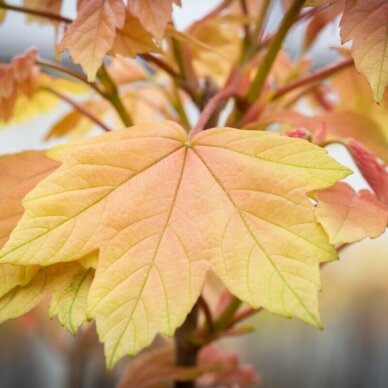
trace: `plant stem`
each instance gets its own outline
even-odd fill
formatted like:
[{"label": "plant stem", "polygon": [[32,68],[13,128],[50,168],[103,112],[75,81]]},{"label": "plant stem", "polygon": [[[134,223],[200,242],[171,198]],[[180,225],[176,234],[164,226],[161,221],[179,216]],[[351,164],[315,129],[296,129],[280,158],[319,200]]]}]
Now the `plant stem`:
[{"label": "plant stem", "polygon": [[249,44],[245,48],[242,55],[240,63],[244,63],[248,61],[253,57],[256,52],[258,48],[258,44],[263,31],[264,25],[267,15],[271,0],[262,0],[262,5],[256,22],[255,27],[250,37]]},{"label": "plant stem", "polygon": [[124,124],[129,127],[134,125],[133,121],[130,115],[127,111],[121,100],[117,86],[109,74],[105,66],[103,64],[96,75],[105,89],[105,98],[110,102],[117,112],[121,119]]},{"label": "plant stem", "polygon": [[279,98],[285,94],[298,88],[305,85],[313,83],[318,82],[332,75],[345,68],[350,66],[354,63],[352,58],[348,58],[333,65],[301,78],[284,86],[284,87],[278,89],[275,93],[270,100],[273,101]]},{"label": "plant stem", "polygon": [[202,112],[198,121],[191,131],[189,135],[191,137],[204,129],[210,118],[215,111],[219,106],[222,103],[226,100],[236,95],[236,90],[231,87],[227,87],[229,88],[222,89],[211,98],[205,108]]},{"label": "plant stem", "polygon": [[105,131],[108,132],[112,130],[107,126],[99,119],[79,104],[73,100],[61,93],[56,90],[46,86],[42,86],[40,89],[51,93],[55,95],[62,100],[66,102],[85,116],[87,117]]},{"label": "plant stem", "polygon": [[45,67],[50,68],[59,72],[64,73],[74,78],[79,80],[88,86],[92,88],[99,94],[104,98],[106,98],[105,94],[100,89],[97,85],[98,84],[88,82],[86,77],[82,74],[56,62],[43,59],[39,58],[41,59],[36,60],[36,64],[42,67]]},{"label": "plant stem", "polygon": [[[177,366],[186,367],[194,367],[197,363],[197,356],[200,349],[200,346],[193,344],[191,340],[193,334],[197,327],[198,317],[198,303],[196,303],[184,322],[176,331],[174,336],[175,340],[176,362]],[[175,388],[194,388],[196,382],[192,381],[177,381],[173,384]]]},{"label": "plant stem", "polygon": [[216,332],[221,331],[228,327],[236,312],[240,307],[242,302],[236,297],[232,296],[232,298],[227,306],[222,313],[214,323],[213,326],[213,331]]},{"label": "plant stem", "polygon": [[144,54],[140,54],[139,57],[148,62],[152,63],[158,67],[159,68],[163,70],[167,73],[173,78],[178,78],[179,74],[167,63],[158,57],[152,54],[146,53]]},{"label": "plant stem", "polygon": [[278,30],[271,41],[266,54],[247,94],[247,101],[252,104],[261,94],[264,84],[279,51],[282,43],[289,30],[293,25],[305,1],[306,0],[295,0],[285,15]]},{"label": "plant stem", "polygon": [[4,2],[0,2],[0,8],[1,8],[12,11],[29,14],[31,15],[43,17],[48,19],[66,23],[71,23],[73,20],[69,18],[64,17],[58,14],[43,10],[44,9],[38,9],[26,7],[24,7],[8,4]]},{"label": "plant stem", "polygon": [[205,329],[208,333],[213,331],[213,319],[211,311],[209,306],[207,302],[203,296],[201,295],[198,300],[198,304],[202,311],[203,311],[205,318]]}]

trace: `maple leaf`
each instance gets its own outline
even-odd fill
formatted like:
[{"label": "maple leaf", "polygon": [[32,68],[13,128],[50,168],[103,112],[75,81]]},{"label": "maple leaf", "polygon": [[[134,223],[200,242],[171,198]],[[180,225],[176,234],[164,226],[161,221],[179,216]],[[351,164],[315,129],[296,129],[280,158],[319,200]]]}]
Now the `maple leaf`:
[{"label": "maple leaf", "polygon": [[[12,155],[0,156],[0,248],[4,245],[8,238],[12,230],[16,225],[24,210],[21,204],[22,198],[31,190],[36,186],[36,184],[52,172],[58,167],[58,163],[48,158],[41,152],[34,152],[30,151]],[[38,270],[39,266],[30,266],[24,267],[7,264],[0,264],[0,296],[4,295],[14,287],[27,284]]]},{"label": "maple leaf", "polygon": [[41,269],[27,285],[23,287],[16,287],[4,296],[0,298],[0,322],[19,317],[36,307],[47,296],[51,296],[49,311],[50,317],[58,316],[60,323],[65,326],[75,335],[79,327],[86,319],[86,314],[87,298],[89,290],[93,277],[93,271],[86,269],[76,262],[71,263],[58,264]]},{"label": "maple leaf", "polygon": [[172,5],[174,4],[180,5],[180,0],[130,0],[128,3],[128,7],[131,13],[137,18],[147,31],[151,33],[159,43],[161,41],[164,35],[167,25],[171,21],[172,9]]},{"label": "maple leaf", "polygon": [[78,16],[70,25],[66,31],[59,46],[60,51],[67,49],[74,62],[81,65],[86,74],[90,82],[94,81],[97,72],[103,61],[105,54],[112,48],[116,34],[116,29],[123,27],[125,16],[125,7],[122,0],[84,0],[81,5]]},{"label": "maple leaf", "polygon": [[329,236],[331,243],[350,243],[362,240],[367,237],[375,238],[381,235],[384,231],[387,225],[388,217],[388,211],[381,203],[374,194],[367,190],[362,190],[357,194],[352,187],[347,184],[339,181],[334,187],[317,192],[318,206],[316,209],[316,215],[318,220],[322,225]]},{"label": "maple leaf", "polygon": [[383,97],[385,89],[388,83],[388,12],[388,2],[385,0],[358,0],[354,1],[346,1],[343,16],[341,20],[341,36],[343,44],[352,39],[352,53],[357,69],[367,77],[373,91],[374,97],[377,102],[381,101]]},{"label": "maple leaf", "polygon": [[105,343],[108,367],[112,367],[123,355],[136,353],[151,342],[157,332],[172,335],[176,327],[181,324],[199,296],[208,270],[212,269],[234,295],[254,307],[263,306],[273,313],[297,317],[316,325],[320,325],[316,292],[320,287],[318,263],[336,258],[336,251],[329,243],[323,230],[315,221],[314,208],[306,196],[307,192],[328,187],[349,174],[349,170],[328,156],[326,151],[305,141],[264,132],[219,128],[208,130],[189,138],[181,127],[171,122],[138,126],[110,133],[73,145],[56,147],[49,155],[63,162],[62,166],[27,195],[23,202],[26,212],[0,253],[1,262],[23,265],[39,264],[44,265],[74,260],[99,248],[99,260],[88,302],[89,316],[95,318],[100,339]]},{"label": "maple leaf", "polygon": [[154,42],[150,33],[146,31],[137,18],[136,18],[127,10],[125,14],[125,22],[123,27],[117,30],[117,34],[113,44],[113,52],[126,56],[133,56],[137,54],[146,53],[152,51],[157,51],[158,49]]}]

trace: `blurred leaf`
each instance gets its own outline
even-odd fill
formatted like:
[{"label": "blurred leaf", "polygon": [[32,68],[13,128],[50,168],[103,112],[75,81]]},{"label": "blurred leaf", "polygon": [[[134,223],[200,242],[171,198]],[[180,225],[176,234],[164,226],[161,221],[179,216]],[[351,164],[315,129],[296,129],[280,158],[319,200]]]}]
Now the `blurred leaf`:
[{"label": "blurred leaf", "polygon": [[123,27],[118,29],[113,45],[112,52],[126,56],[134,56],[137,54],[145,53],[159,50],[153,41],[152,35],[143,28],[138,19],[131,15],[131,13],[127,10],[125,14],[125,22]]},{"label": "blurred leaf", "polygon": [[254,128],[260,125],[276,122],[290,123],[294,126],[303,127],[313,132],[324,131],[326,134],[323,141],[343,141],[347,139],[354,139],[364,144],[385,161],[388,161],[388,141],[380,127],[376,122],[366,116],[348,111],[333,111],[313,116],[306,116],[296,112],[285,111],[276,113],[270,112],[255,123],[249,124],[249,128]]},{"label": "blurred leaf", "polygon": [[360,171],[383,204],[388,205],[388,177],[387,166],[383,164],[380,160],[361,144],[355,141],[349,141],[347,145]]},{"label": "blurred leaf", "polygon": [[343,43],[352,40],[352,55],[354,58],[357,69],[364,74],[365,74],[372,88],[374,97],[377,102],[381,101],[383,97],[385,89],[388,83],[388,47],[387,43],[388,39],[388,2],[385,0],[360,0],[356,1],[352,0],[345,3],[346,4],[341,22],[341,37]]},{"label": "blurred leaf", "polygon": [[167,25],[171,20],[172,10],[172,5],[174,4],[180,5],[180,0],[132,0],[128,2],[128,7],[131,13],[138,19],[145,29],[147,31],[155,37],[158,42],[161,42]]},{"label": "blurred leaf", "polygon": [[156,349],[145,352],[129,362],[122,375],[118,384],[117,388],[129,388],[133,387],[140,388],[144,388],[167,387],[167,383],[175,380],[184,381],[191,381],[202,374],[201,369],[197,368],[189,368],[179,367],[175,365],[175,349],[171,346],[167,346],[160,349]]}]

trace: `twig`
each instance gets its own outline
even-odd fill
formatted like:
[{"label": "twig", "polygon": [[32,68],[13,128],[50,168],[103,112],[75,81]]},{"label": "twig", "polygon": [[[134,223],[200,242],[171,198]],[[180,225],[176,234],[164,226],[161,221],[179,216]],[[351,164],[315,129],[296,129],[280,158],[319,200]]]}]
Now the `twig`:
[{"label": "twig", "polygon": [[79,80],[85,84],[86,85],[92,88],[104,98],[106,98],[106,97],[102,90],[98,87],[96,83],[92,83],[88,82],[86,77],[82,74],[56,62],[47,60],[40,58],[39,59],[35,61],[37,65],[55,70],[59,72],[64,73],[74,78]]},{"label": "twig", "polygon": [[61,15],[40,9],[31,8],[27,7],[24,7],[8,4],[4,2],[0,2],[0,8],[1,8],[12,11],[38,16],[52,20],[65,23],[71,23],[73,20],[69,18],[61,16]]},{"label": "twig", "polygon": [[121,100],[117,86],[111,77],[104,65],[98,70],[97,75],[98,78],[105,89],[105,97],[111,104],[115,109],[124,124],[129,127],[134,125],[132,119],[130,115],[127,111]]},{"label": "twig", "polygon": [[65,95],[58,91],[46,86],[42,86],[40,89],[51,93],[55,95],[62,100],[66,102],[81,113],[103,129],[103,130],[107,132],[111,131],[111,129],[107,126],[99,119],[79,104]]},{"label": "twig", "polygon": [[274,61],[281,47],[283,41],[289,30],[293,25],[305,1],[306,0],[295,0],[284,17],[277,32],[276,33],[269,44],[267,52],[255,77],[247,94],[247,99],[249,103],[253,103],[261,94],[266,79],[272,67]]},{"label": "twig", "polygon": [[236,92],[235,88],[229,87],[221,90],[211,98],[205,108],[202,112],[198,121],[191,131],[189,135],[191,137],[204,129],[207,123],[214,112],[219,106],[223,102],[231,97],[235,96]]},{"label": "twig", "polygon": [[204,314],[206,323],[206,331],[208,332],[212,332],[213,330],[213,319],[211,311],[209,306],[207,302],[203,296],[201,295],[198,300],[198,304]]},{"label": "twig", "polygon": [[320,70],[312,74],[308,75],[288,84],[281,88],[279,88],[271,98],[271,102],[279,98],[285,94],[307,84],[318,82],[347,67],[353,65],[353,58],[348,58],[336,64]]}]

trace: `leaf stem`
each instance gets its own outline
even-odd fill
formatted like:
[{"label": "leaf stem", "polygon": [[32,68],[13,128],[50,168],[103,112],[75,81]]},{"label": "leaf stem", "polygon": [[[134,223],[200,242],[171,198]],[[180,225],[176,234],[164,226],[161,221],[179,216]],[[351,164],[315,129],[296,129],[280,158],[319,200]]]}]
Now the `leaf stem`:
[{"label": "leaf stem", "polygon": [[229,303],[219,317],[214,321],[213,328],[213,332],[216,332],[221,331],[229,327],[230,322],[233,318],[236,312],[240,307],[242,303],[237,297],[233,296],[232,297]]},{"label": "leaf stem", "polygon": [[190,137],[194,136],[197,133],[203,130],[214,112],[216,111],[220,104],[231,97],[235,96],[237,92],[236,92],[235,88],[229,87],[221,90],[212,97],[209,101],[205,108],[202,112],[197,123],[193,128],[189,134]]},{"label": "leaf stem", "polygon": [[8,4],[4,2],[0,2],[0,8],[21,13],[24,13],[36,16],[38,16],[65,23],[71,23],[73,20],[69,18],[61,16],[61,15],[40,9],[31,8],[27,7],[24,7]]},{"label": "leaf stem", "polygon": [[115,109],[124,124],[129,127],[134,125],[133,121],[130,115],[127,111],[121,100],[117,86],[109,74],[105,66],[103,64],[97,73],[97,76],[101,83],[105,89],[105,97],[111,104]]},{"label": "leaf stem", "polygon": [[205,298],[201,295],[198,300],[198,304],[202,311],[203,311],[205,318],[205,329],[208,333],[213,331],[213,319],[211,311],[209,306]]},{"label": "leaf stem", "polygon": [[62,100],[66,102],[85,116],[87,117],[105,131],[107,132],[112,131],[110,130],[112,129],[107,126],[98,118],[79,104],[70,98],[60,92],[56,90],[46,86],[43,86],[39,89],[46,91],[55,95]]},{"label": "leaf stem", "polygon": [[96,83],[92,83],[88,82],[86,77],[82,74],[67,67],[56,62],[39,58],[36,62],[37,65],[55,70],[61,73],[64,73],[74,78],[79,80],[86,85],[92,88],[99,94],[104,98],[106,98],[106,96],[102,90],[100,89]]},{"label": "leaf stem", "polygon": [[266,79],[270,71],[278,53],[281,47],[281,45],[289,30],[293,25],[305,1],[306,0],[295,0],[285,15],[278,30],[272,39],[269,45],[265,56],[247,94],[247,101],[252,104],[261,94]]}]

